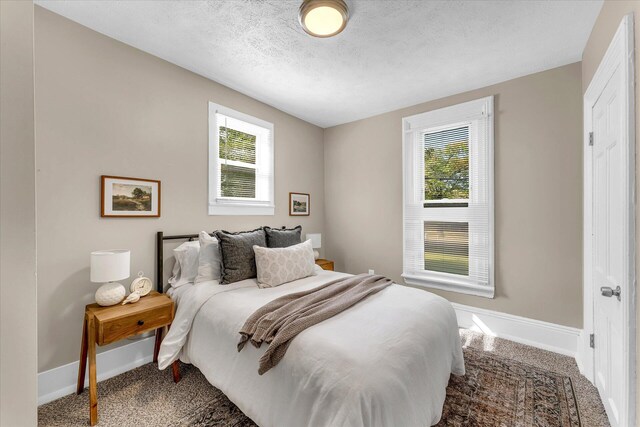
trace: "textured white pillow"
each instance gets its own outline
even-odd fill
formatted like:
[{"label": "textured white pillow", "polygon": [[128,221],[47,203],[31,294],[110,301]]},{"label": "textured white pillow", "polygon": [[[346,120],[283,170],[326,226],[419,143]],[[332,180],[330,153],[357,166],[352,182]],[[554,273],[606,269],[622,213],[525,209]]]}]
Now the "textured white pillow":
[{"label": "textured white pillow", "polygon": [[199,264],[197,270],[197,276],[195,279],[195,284],[207,281],[216,280],[220,281],[221,275],[221,257],[219,247],[219,242],[217,238],[210,236],[207,232],[201,231],[199,235],[200,250],[199,257]]},{"label": "textured white pillow", "polygon": [[173,250],[175,261],[172,277],[169,279],[169,283],[174,289],[188,283],[193,283],[197,275],[198,269],[200,246],[199,241],[189,241],[182,244]]},{"label": "textured white pillow", "polygon": [[315,261],[311,241],[308,240],[303,243],[283,248],[269,248],[253,245],[256,261],[258,286],[262,288],[279,286],[279,285],[316,274],[315,268]]}]

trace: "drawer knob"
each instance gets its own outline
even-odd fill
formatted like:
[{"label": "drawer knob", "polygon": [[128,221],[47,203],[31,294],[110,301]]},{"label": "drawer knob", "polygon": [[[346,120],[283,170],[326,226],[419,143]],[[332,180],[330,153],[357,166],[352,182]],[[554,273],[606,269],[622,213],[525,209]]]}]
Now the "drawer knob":
[{"label": "drawer knob", "polygon": [[137,324],[140,326],[142,326],[144,323],[144,321],[142,320],[138,320]]}]

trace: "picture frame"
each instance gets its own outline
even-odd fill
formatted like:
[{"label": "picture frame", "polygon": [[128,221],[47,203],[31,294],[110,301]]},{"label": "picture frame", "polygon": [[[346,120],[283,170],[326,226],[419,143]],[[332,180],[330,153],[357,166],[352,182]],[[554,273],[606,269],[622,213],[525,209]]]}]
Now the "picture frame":
[{"label": "picture frame", "polygon": [[139,218],[160,217],[161,211],[161,182],[158,180],[117,176],[101,175],[101,217],[106,218],[122,217],[131,218]]},{"label": "picture frame", "polygon": [[303,193],[289,192],[289,216],[310,216],[310,195],[307,193]]}]

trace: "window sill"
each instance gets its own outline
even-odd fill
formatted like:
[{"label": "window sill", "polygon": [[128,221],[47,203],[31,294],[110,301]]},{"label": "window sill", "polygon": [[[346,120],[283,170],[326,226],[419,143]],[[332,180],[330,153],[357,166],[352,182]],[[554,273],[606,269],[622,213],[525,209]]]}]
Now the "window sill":
[{"label": "window sill", "polygon": [[406,284],[409,285],[426,288],[443,290],[453,292],[478,296],[493,299],[495,295],[495,290],[493,286],[483,286],[464,283],[451,281],[440,281],[423,277],[404,274],[402,276]]},{"label": "window sill", "polygon": [[275,213],[275,206],[269,206],[241,205],[236,204],[234,205],[209,205],[208,212],[209,215],[215,215],[219,216],[230,215],[245,215],[268,216],[273,216]]}]

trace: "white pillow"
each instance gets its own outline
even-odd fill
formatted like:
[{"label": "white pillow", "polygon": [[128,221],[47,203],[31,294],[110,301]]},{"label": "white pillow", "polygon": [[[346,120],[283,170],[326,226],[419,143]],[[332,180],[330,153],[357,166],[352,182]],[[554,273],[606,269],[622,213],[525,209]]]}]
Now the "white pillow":
[{"label": "white pillow", "polygon": [[199,233],[199,242],[200,246],[199,261],[195,283],[199,283],[207,281],[215,280],[219,281],[221,277],[221,256],[219,248],[219,242],[217,238],[209,235],[209,233],[203,231]]},{"label": "white pillow", "polygon": [[173,276],[169,279],[169,283],[174,289],[188,283],[193,283],[197,275],[199,258],[200,246],[199,241],[190,241],[182,244],[173,250],[175,261],[173,272]]},{"label": "white pillow", "polygon": [[283,248],[268,248],[255,245],[253,249],[255,253],[257,272],[257,280],[259,288],[273,287],[299,279],[314,275],[316,275],[315,266],[315,261],[311,239],[299,244]]}]

